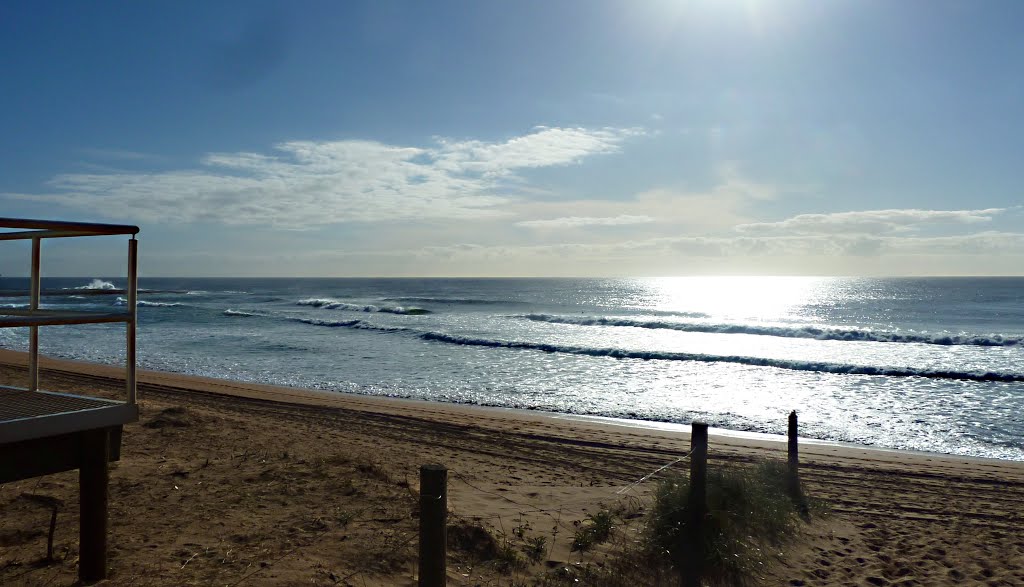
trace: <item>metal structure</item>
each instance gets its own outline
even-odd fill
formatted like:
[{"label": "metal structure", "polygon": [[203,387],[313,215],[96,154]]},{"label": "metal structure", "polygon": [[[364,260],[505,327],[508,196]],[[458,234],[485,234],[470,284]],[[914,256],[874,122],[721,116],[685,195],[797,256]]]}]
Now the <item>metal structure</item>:
[{"label": "metal structure", "polygon": [[[138,421],[136,385],[137,263],[137,226],[0,218],[0,241],[31,240],[31,270],[28,290],[0,290],[0,297],[28,297],[27,307],[0,308],[0,328],[25,327],[30,328],[28,382],[25,388],[0,386],[0,483],[76,469],[80,470],[80,496],[81,510],[79,575],[86,582],[106,577],[107,462],[119,460],[123,424]],[[126,326],[126,400],[120,401],[40,389],[39,330],[43,326],[123,322]],[[44,239],[128,235],[127,287],[121,290],[42,290],[41,285],[41,244]],[[124,311],[112,312],[65,311],[40,308],[40,299],[46,296],[82,295],[124,294],[127,301]]]}]

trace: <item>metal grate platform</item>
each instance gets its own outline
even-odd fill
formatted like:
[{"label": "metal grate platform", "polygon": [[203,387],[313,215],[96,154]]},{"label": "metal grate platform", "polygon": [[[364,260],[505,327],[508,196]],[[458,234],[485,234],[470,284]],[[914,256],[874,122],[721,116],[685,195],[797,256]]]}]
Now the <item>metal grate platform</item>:
[{"label": "metal grate platform", "polygon": [[61,393],[41,391],[30,391],[18,388],[0,387],[0,444],[75,432],[88,429],[121,425],[138,420],[138,409],[136,405],[119,401]]},{"label": "metal grate platform", "polygon": [[120,405],[124,403],[109,400],[58,393],[36,392],[19,389],[0,389],[0,424],[10,421],[43,416],[47,416],[91,409],[109,407],[113,405]]}]

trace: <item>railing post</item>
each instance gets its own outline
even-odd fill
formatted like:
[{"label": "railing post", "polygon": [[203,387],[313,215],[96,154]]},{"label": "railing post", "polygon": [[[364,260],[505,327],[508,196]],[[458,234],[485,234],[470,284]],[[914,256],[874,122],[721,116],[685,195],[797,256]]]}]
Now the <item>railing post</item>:
[{"label": "railing post", "polygon": [[420,467],[420,533],[419,556],[419,587],[444,587],[446,582],[447,469],[441,464],[427,464]]},{"label": "railing post", "polygon": [[[31,239],[32,245],[32,252],[30,280],[30,297],[29,308],[32,313],[39,309],[41,290],[41,239],[37,235]],[[37,391],[39,386],[39,337],[38,326],[30,326],[29,360],[29,376],[28,387],[29,391]]]},{"label": "railing post", "polygon": [[126,325],[126,370],[127,404],[132,405],[137,404],[136,365],[136,349],[137,311],[137,241],[133,236],[129,241],[128,269],[127,298],[127,310],[130,315],[130,320]]},{"label": "railing post", "polygon": [[708,444],[708,424],[693,422],[691,430],[691,444],[690,463],[689,522],[690,544],[692,548],[689,558],[689,563],[684,571],[684,585],[695,587],[700,585],[705,558],[704,543],[704,520],[707,510],[707,466]]}]

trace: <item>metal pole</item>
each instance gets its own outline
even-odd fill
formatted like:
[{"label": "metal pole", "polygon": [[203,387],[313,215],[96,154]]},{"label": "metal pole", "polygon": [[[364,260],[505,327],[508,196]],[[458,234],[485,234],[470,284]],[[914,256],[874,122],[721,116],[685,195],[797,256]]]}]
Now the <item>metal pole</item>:
[{"label": "metal pole", "polygon": [[[40,293],[41,239],[37,237],[32,237],[32,261],[30,283],[30,302],[29,309],[34,312],[39,309]],[[28,390],[33,391],[38,390],[39,384],[39,349],[38,326],[30,326],[29,375]]]},{"label": "metal pole", "polygon": [[130,315],[130,320],[126,325],[126,376],[127,398],[128,404],[133,405],[137,402],[136,367],[136,336],[137,314],[137,240],[133,237],[129,242],[127,298],[127,309]]},{"label": "metal pole", "polygon": [[423,587],[444,587],[446,583],[446,527],[447,505],[447,469],[441,464],[427,464],[420,467],[420,533],[419,556],[419,575],[418,586]]}]

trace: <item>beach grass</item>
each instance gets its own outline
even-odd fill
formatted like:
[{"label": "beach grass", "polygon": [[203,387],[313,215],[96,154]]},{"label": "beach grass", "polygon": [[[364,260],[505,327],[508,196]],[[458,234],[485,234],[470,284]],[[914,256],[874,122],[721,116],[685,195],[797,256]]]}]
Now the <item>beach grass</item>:
[{"label": "beach grass", "polygon": [[771,563],[771,554],[795,536],[800,519],[799,507],[788,491],[788,470],[785,463],[775,460],[761,460],[750,466],[732,465],[711,468],[708,472],[706,509],[698,528],[694,529],[694,505],[690,499],[690,486],[688,477],[676,475],[661,481],[657,487],[648,525],[649,546],[666,563],[684,573],[694,572],[712,585],[740,585],[749,583]]}]

